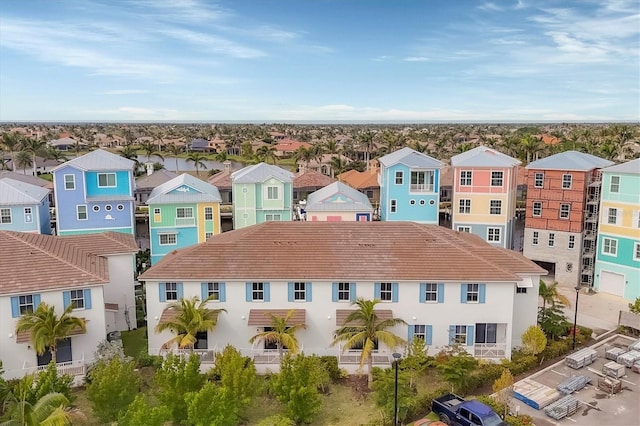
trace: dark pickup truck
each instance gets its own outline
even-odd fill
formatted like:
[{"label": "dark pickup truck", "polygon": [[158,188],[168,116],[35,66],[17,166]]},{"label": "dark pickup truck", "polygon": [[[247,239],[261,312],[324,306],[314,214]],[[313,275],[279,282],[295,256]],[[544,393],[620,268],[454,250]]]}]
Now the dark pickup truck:
[{"label": "dark pickup truck", "polygon": [[508,426],[491,408],[477,400],[472,400],[466,401],[461,397],[454,394],[447,394],[433,400],[432,405],[432,411],[438,415],[441,421],[451,426]]}]

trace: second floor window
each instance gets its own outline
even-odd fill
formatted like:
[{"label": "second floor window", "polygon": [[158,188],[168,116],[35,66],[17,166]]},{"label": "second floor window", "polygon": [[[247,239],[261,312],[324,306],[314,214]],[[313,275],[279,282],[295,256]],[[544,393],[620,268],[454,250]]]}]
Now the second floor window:
[{"label": "second floor window", "polygon": [[503,185],[503,172],[501,171],[493,171],[491,174],[491,186],[495,186],[502,187]]},{"label": "second floor window", "polygon": [[75,190],[75,176],[71,174],[65,174],[64,177],[64,186],[65,190]]},{"label": "second floor window", "polygon": [[434,171],[411,171],[411,192],[433,192],[434,182]]},{"label": "second floor window", "polygon": [[177,234],[173,233],[169,233],[167,234],[160,234],[159,237],[159,244],[162,245],[173,245],[177,244]]},{"label": "second floor window", "polygon": [[211,300],[218,301],[220,300],[220,283],[216,282],[210,282],[208,283],[207,284],[207,297],[211,297]]},{"label": "second floor window", "polygon": [[560,207],[560,218],[563,219],[568,219],[570,214],[570,205],[568,204],[561,204]]},{"label": "second floor window", "polygon": [[488,228],[487,231],[487,241],[492,242],[500,242],[501,240],[501,229],[499,228]]},{"label": "second floor window", "polygon": [[380,297],[382,301],[392,301],[392,283],[388,282],[383,282],[381,283],[380,284]]},{"label": "second floor window", "polygon": [[572,185],[572,175],[570,174],[563,174],[562,181],[562,188],[565,189],[571,189]]},{"label": "second floor window", "polygon": [[617,255],[617,240],[609,238],[603,238],[603,248],[602,250],[604,254],[615,256]]},{"label": "second floor window", "polygon": [[294,300],[297,301],[306,301],[306,283],[304,282],[294,282]]},{"label": "second floor window", "polygon": [[608,216],[607,223],[610,224],[614,224],[614,226],[617,222],[617,208],[609,208],[608,211]]},{"label": "second floor window", "polygon": [[548,240],[548,246],[550,247],[554,247],[555,245],[555,233],[549,233]]},{"label": "second floor window", "polygon": [[537,231],[533,231],[532,236],[532,245],[537,246],[539,242],[539,232]]},{"label": "second floor window", "polygon": [[538,217],[542,215],[542,202],[533,202],[533,216],[534,216]]},{"label": "second floor window", "polygon": [[426,283],[425,288],[425,301],[428,302],[437,302],[438,284],[436,283]]},{"label": "second floor window", "polygon": [[193,209],[190,207],[186,208],[177,208],[176,211],[176,217],[179,218],[193,218]]},{"label": "second floor window", "polygon": [[461,171],[460,174],[460,185],[463,186],[471,186],[472,184],[472,171]]},{"label": "second floor window", "polygon": [[276,186],[268,186],[267,189],[267,199],[270,200],[275,200],[279,199],[279,188]]},{"label": "second floor window", "polygon": [[34,307],[33,296],[31,295],[27,295],[23,296],[19,296],[19,301],[18,303],[20,316],[21,315],[29,314],[34,312]]},{"label": "second floor window", "polygon": [[534,178],[534,187],[538,188],[542,188],[544,183],[544,173],[535,173]]},{"label": "second floor window", "polygon": [[204,210],[205,220],[213,220],[213,208],[211,207],[205,207]]},{"label": "second floor window", "polygon": [[177,283],[175,282],[168,282],[166,283],[165,284],[165,297],[167,301],[172,300],[174,301],[178,299]]},{"label": "second floor window", "polygon": [[252,285],[252,300],[255,301],[264,301],[264,283],[262,282],[253,282]]},{"label": "second floor window", "polygon": [[479,301],[479,284],[467,284],[467,295],[466,299],[468,303],[480,302]]},{"label": "second floor window", "polygon": [[490,214],[493,215],[500,215],[501,213],[501,200],[490,200]]},{"label": "second floor window", "polygon": [[0,210],[0,224],[11,224],[12,222],[11,209],[7,208],[3,208],[1,209]]},{"label": "second floor window", "polygon": [[114,173],[99,173],[98,176],[98,187],[102,188],[109,187],[116,187],[116,174]]},{"label": "second floor window", "polygon": [[610,192],[614,193],[618,193],[620,188],[620,177],[618,176],[611,176],[610,187]]},{"label": "second floor window", "polygon": [[82,290],[71,290],[70,293],[70,300],[71,304],[73,307],[73,309],[84,309],[85,307],[84,296],[84,291]]},{"label": "second floor window", "polygon": [[459,213],[464,214],[468,214],[470,213],[471,205],[471,200],[469,199],[462,199],[460,200],[459,201]]},{"label": "second floor window", "polygon": [[25,207],[24,210],[25,223],[31,223],[33,220],[32,212],[32,208],[30,207]]},{"label": "second floor window", "polygon": [[350,283],[346,282],[342,282],[338,283],[338,301],[350,301]]},{"label": "second floor window", "polygon": [[575,248],[575,237],[574,235],[570,235],[568,241],[568,248],[571,249]]},{"label": "second floor window", "polygon": [[403,183],[403,172],[401,171],[396,171],[395,174],[395,184],[398,185],[402,185]]}]

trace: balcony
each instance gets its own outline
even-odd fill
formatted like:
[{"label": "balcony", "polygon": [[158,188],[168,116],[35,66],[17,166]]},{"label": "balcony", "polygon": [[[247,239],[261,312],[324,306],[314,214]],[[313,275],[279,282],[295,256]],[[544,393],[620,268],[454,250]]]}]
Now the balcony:
[{"label": "balcony", "polygon": [[187,217],[189,218],[176,218],[175,221],[175,226],[195,226],[195,218],[191,217]]},{"label": "balcony", "polygon": [[[74,360],[60,363],[56,363],[56,367],[58,375],[69,375],[73,377],[82,376],[86,375],[86,365],[83,357],[81,360]],[[27,374],[36,374],[47,369],[49,365],[43,365],[31,367],[28,362],[25,361],[23,364],[23,371]]]},{"label": "balcony", "polygon": [[433,193],[434,191],[434,186],[433,184],[429,184],[423,183],[425,184],[410,184],[410,192],[413,193]]},{"label": "balcony", "polygon": [[200,359],[201,364],[214,364],[215,360],[215,356],[218,351],[216,346],[212,349],[178,349],[173,352],[182,358],[188,358],[193,354],[197,355]]},{"label": "balcony", "polygon": [[475,358],[486,359],[501,359],[505,358],[506,354],[506,343],[474,343],[474,350],[473,354]]}]

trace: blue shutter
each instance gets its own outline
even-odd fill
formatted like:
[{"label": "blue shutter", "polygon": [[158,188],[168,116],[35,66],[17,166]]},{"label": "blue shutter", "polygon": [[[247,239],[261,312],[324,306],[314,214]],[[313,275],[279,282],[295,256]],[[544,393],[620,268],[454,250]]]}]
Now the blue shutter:
[{"label": "blue shutter", "polygon": [[356,301],[356,284],[355,282],[351,282],[349,285],[350,296],[350,302],[352,303]]},{"label": "blue shutter", "polygon": [[479,284],[479,303],[485,303],[486,288],[486,284]]},{"label": "blue shutter", "polygon": [[37,309],[41,302],[41,299],[40,294],[33,294],[32,297],[34,309],[34,311],[37,310]]},{"label": "blue shutter", "polygon": [[426,283],[420,283],[419,286],[419,299],[420,303],[425,303],[426,301]]},{"label": "blue shutter", "polygon": [[410,346],[412,342],[414,335],[414,325],[408,325],[408,334],[407,341]]},{"label": "blue shutter", "polygon": [[11,297],[11,304],[12,318],[16,318],[20,316],[19,305],[19,299],[16,295],[15,297]]},{"label": "blue shutter", "polygon": [[251,302],[252,300],[252,283],[246,281],[245,286],[246,300],[247,302]]},{"label": "blue shutter", "polygon": [[203,301],[207,299],[208,297],[208,283],[204,282],[202,282],[201,285],[201,300]]},{"label": "blue shutter", "polygon": [[473,346],[474,344],[474,337],[475,339],[474,330],[474,326],[467,326],[467,343],[466,341],[467,346]]},{"label": "blue shutter", "polygon": [[220,302],[226,302],[226,286],[225,282],[219,282],[219,295]]},{"label": "blue shutter", "polygon": [[444,283],[438,283],[437,286],[437,302],[440,303],[444,303]]},{"label": "blue shutter", "polygon": [[455,327],[454,325],[450,325],[449,328],[449,345],[453,345],[455,342]]},{"label": "blue shutter", "polygon": [[166,288],[165,283],[159,283],[159,298],[160,302],[166,302]]},{"label": "blue shutter", "polygon": [[312,300],[312,282],[306,282],[305,285],[305,298],[306,302],[311,302]]},{"label": "blue shutter", "polygon": [[399,291],[398,286],[399,285],[396,281],[395,283],[392,283],[392,302],[397,303],[398,301],[398,295]]},{"label": "blue shutter", "polygon": [[63,291],[63,308],[66,309],[71,303],[70,292],[68,291]]},{"label": "blue shutter", "polygon": [[463,303],[467,303],[467,288],[468,288],[466,284],[461,284],[461,297],[460,302]]},{"label": "blue shutter", "polygon": [[379,282],[375,282],[374,285],[374,299],[376,299],[380,300],[381,298],[381,283]]},{"label": "blue shutter", "polygon": [[293,302],[294,300],[294,283],[292,282],[288,282],[288,300],[289,302]]},{"label": "blue shutter", "polygon": [[426,335],[425,344],[428,345],[432,345],[432,325],[426,325]]},{"label": "blue shutter", "polygon": [[332,302],[338,302],[338,283],[332,283]]},{"label": "blue shutter", "polygon": [[264,302],[270,302],[270,283],[268,282],[266,282],[262,285],[264,285]]},{"label": "blue shutter", "polygon": [[177,296],[178,300],[183,299],[183,283],[178,283],[176,284],[177,292]]},{"label": "blue shutter", "polygon": [[89,289],[84,289],[84,303],[85,309],[92,309],[92,303],[91,294],[91,290]]}]

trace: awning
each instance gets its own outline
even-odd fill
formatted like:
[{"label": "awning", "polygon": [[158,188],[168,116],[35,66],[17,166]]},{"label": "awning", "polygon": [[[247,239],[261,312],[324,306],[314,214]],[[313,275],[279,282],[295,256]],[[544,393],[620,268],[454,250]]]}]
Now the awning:
[{"label": "awning", "polygon": [[523,277],[521,281],[516,282],[517,287],[520,288],[532,288],[533,286],[533,282],[531,277]]},{"label": "awning", "polygon": [[[16,334],[16,343],[30,343],[31,341],[31,332],[29,331],[23,331]],[[86,334],[86,330],[83,330],[79,327],[74,327],[69,334],[69,336],[79,335],[84,334]],[[80,318],[86,321],[84,322],[89,322],[83,318]]]},{"label": "awning", "polygon": [[164,309],[159,319],[158,323],[160,324],[172,321],[178,317],[180,313],[180,309],[173,307],[169,307],[165,309]]},{"label": "awning", "polygon": [[[336,325],[341,326],[348,325],[345,322],[346,318],[353,312],[356,310],[344,309],[337,309],[336,312]],[[375,313],[380,321],[382,321],[393,318],[393,314],[392,310],[374,310]],[[351,325],[358,325],[356,324],[348,324]]]},{"label": "awning", "polygon": [[119,308],[117,303],[105,303],[105,310],[107,310],[118,311],[118,307]]},{"label": "awning", "polygon": [[[284,318],[290,310],[288,309],[251,309],[249,314],[248,325],[253,326],[271,326],[272,322],[269,314],[279,317]],[[293,313],[288,322],[287,325],[297,325],[306,323],[306,309],[293,309]]]}]

